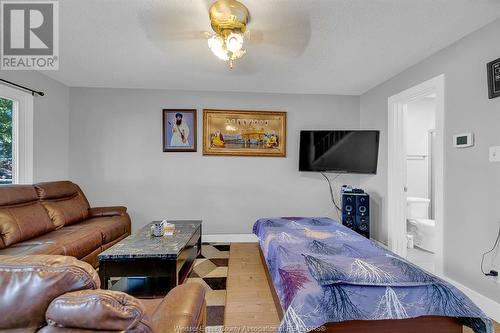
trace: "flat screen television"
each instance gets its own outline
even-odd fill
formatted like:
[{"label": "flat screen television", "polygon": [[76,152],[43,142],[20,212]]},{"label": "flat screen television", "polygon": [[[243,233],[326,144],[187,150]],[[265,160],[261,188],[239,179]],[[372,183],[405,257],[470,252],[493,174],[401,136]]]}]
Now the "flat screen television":
[{"label": "flat screen television", "polygon": [[365,174],[376,174],[377,170],[379,143],[380,132],[375,130],[320,130],[316,131],[300,131],[299,171],[324,172],[348,173]]}]

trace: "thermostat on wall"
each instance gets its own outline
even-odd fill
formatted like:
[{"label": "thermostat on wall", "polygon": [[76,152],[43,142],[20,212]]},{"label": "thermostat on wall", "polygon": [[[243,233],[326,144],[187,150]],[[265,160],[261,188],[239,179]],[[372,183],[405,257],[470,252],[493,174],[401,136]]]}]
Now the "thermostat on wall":
[{"label": "thermostat on wall", "polygon": [[454,135],[454,147],[459,148],[465,148],[470,147],[474,145],[474,134],[472,133],[464,133],[462,134]]}]

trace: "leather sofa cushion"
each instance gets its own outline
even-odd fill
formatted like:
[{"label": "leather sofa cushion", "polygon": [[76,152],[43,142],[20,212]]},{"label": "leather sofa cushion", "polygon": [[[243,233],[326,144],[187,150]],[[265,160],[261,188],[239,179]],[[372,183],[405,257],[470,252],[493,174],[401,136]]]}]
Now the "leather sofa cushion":
[{"label": "leather sofa cushion", "polygon": [[100,217],[96,218],[88,219],[73,226],[87,230],[100,230],[102,237],[102,244],[106,244],[115,240],[125,235],[130,234],[131,226],[131,222],[128,214],[122,216],[104,217]]},{"label": "leather sofa cushion", "polygon": [[138,299],[121,292],[106,290],[84,290],[75,292],[68,293],[53,300],[46,312],[46,320],[49,326],[85,329],[103,331],[121,331],[142,333],[153,332],[149,319],[146,314],[144,306]]},{"label": "leather sofa cushion", "polygon": [[19,255],[38,255],[40,254],[65,255],[63,247],[57,244],[51,243],[44,243],[28,241],[26,242],[16,243],[16,244],[7,248],[0,250],[0,255],[8,255],[12,256]]},{"label": "leather sofa cushion", "polygon": [[56,228],[61,228],[62,226],[69,225],[80,222],[88,217],[89,203],[83,193],[77,185],[68,181],[60,181],[56,182],[39,183],[35,185],[36,190],[41,201],[48,213]]},{"label": "leather sofa cushion", "polygon": [[57,245],[63,248],[65,255],[74,257],[80,259],[95,251],[96,249],[100,249],[102,244],[102,237],[100,231],[96,229],[92,230],[79,228],[78,225],[62,228],[45,235],[33,239],[34,242],[58,244]]},{"label": "leather sofa cushion", "polygon": [[80,260],[85,262],[89,264],[95,268],[96,269],[98,269],[99,265],[98,255],[103,251],[101,246],[100,248],[99,248],[95,250],[91,253],[79,259]]},{"label": "leather sofa cushion", "polygon": [[[0,206],[0,249],[2,249],[16,243],[41,235],[45,234],[55,229],[53,224],[42,205],[37,201],[32,201],[19,203],[20,197],[12,195],[10,201],[3,198],[3,202],[16,203],[16,205]],[[2,198],[4,194],[8,195],[11,191],[2,189]]]},{"label": "leather sofa cushion", "polygon": [[120,216],[125,215],[127,211],[127,208],[123,206],[112,206],[110,207],[93,207],[89,209],[89,218],[99,217],[103,217]]},{"label": "leather sofa cushion", "polygon": [[55,181],[53,182],[46,182],[38,183],[34,185],[37,192],[39,198],[42,200],[60,199],[61,198],[70,197],[79,192],[82,192],[78,185],[70,181]]},{"label": "leather sofa cushion", "polygon": [[66,256],[43,255],[35,256],[0,256],[0,305],[1,312],[0,319],[0,330],[12,330],[21,328],[28,332],[44,325],[45,321],[45,313],[52,300],[64,293],[86,289],[98,289],[100,284],[97,272],[88,264]]},{"label": "leather sofa cushion", "polygon": [[105,244],[103,244],[102,248],[102,252],[103,252],[116,244],[130,235],[131,234],[126,234],[118,238],[113,241],[109,242]]},{"label": "leather sofa cushion", "polygon": [[38,200],[37,192],[35,190],[33,186],[29,185],[2,185],[2,194],[0,197],[0,206],[10,206],[25,203],[36,201]]}]

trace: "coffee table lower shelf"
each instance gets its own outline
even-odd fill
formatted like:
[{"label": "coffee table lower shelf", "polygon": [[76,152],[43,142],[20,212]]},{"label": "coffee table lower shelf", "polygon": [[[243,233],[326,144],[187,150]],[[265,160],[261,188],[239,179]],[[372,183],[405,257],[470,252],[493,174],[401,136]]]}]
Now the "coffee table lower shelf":
[{"label": "coffee table lower shelf", "polygon": [[176,260],[163,260],[141,259],[102,261],[100,263],[99,273],[103,289],[108,289],[125,292],[133,296],[142,298],[147,297],[155,298],[164,296],[173,288],[178,285],[182,284],[192,271],[194,261],[198,255],[198,250],[188,259],[190,259],[180,263]]},{"label": "coffee table lower shelf", "polygon": [[[137,297],[163,297],[173,288],[183,283],[193,268],[195,260],[201,253],[201,222],[183,223],[180,220],[177,224],[175,237],[158,239],[150,239],[148,226],[144,227],[138,234],[130,236],[114,246],[117,252],[113,252],[113,247],[99,255],[99,272],[102,288],[122,291]],[[153,244],[158,250],[151,251],[148,244]],[[144,246],[148,250],[142,250]]]}]

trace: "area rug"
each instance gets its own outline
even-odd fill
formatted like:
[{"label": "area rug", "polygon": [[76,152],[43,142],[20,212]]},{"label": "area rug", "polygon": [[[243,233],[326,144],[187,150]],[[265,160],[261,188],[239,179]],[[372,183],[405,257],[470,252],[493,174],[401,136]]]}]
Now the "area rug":
[{"label": "area rug", "polygon": [[226,285],[230,247],[230,243],[203,243],[201,254],[196,260],[192,271],[186,282],[194,282],[202,284],[206,291],[207,315],[207,323],[206,332],[214,333],[223,331],[226,294]]}]

